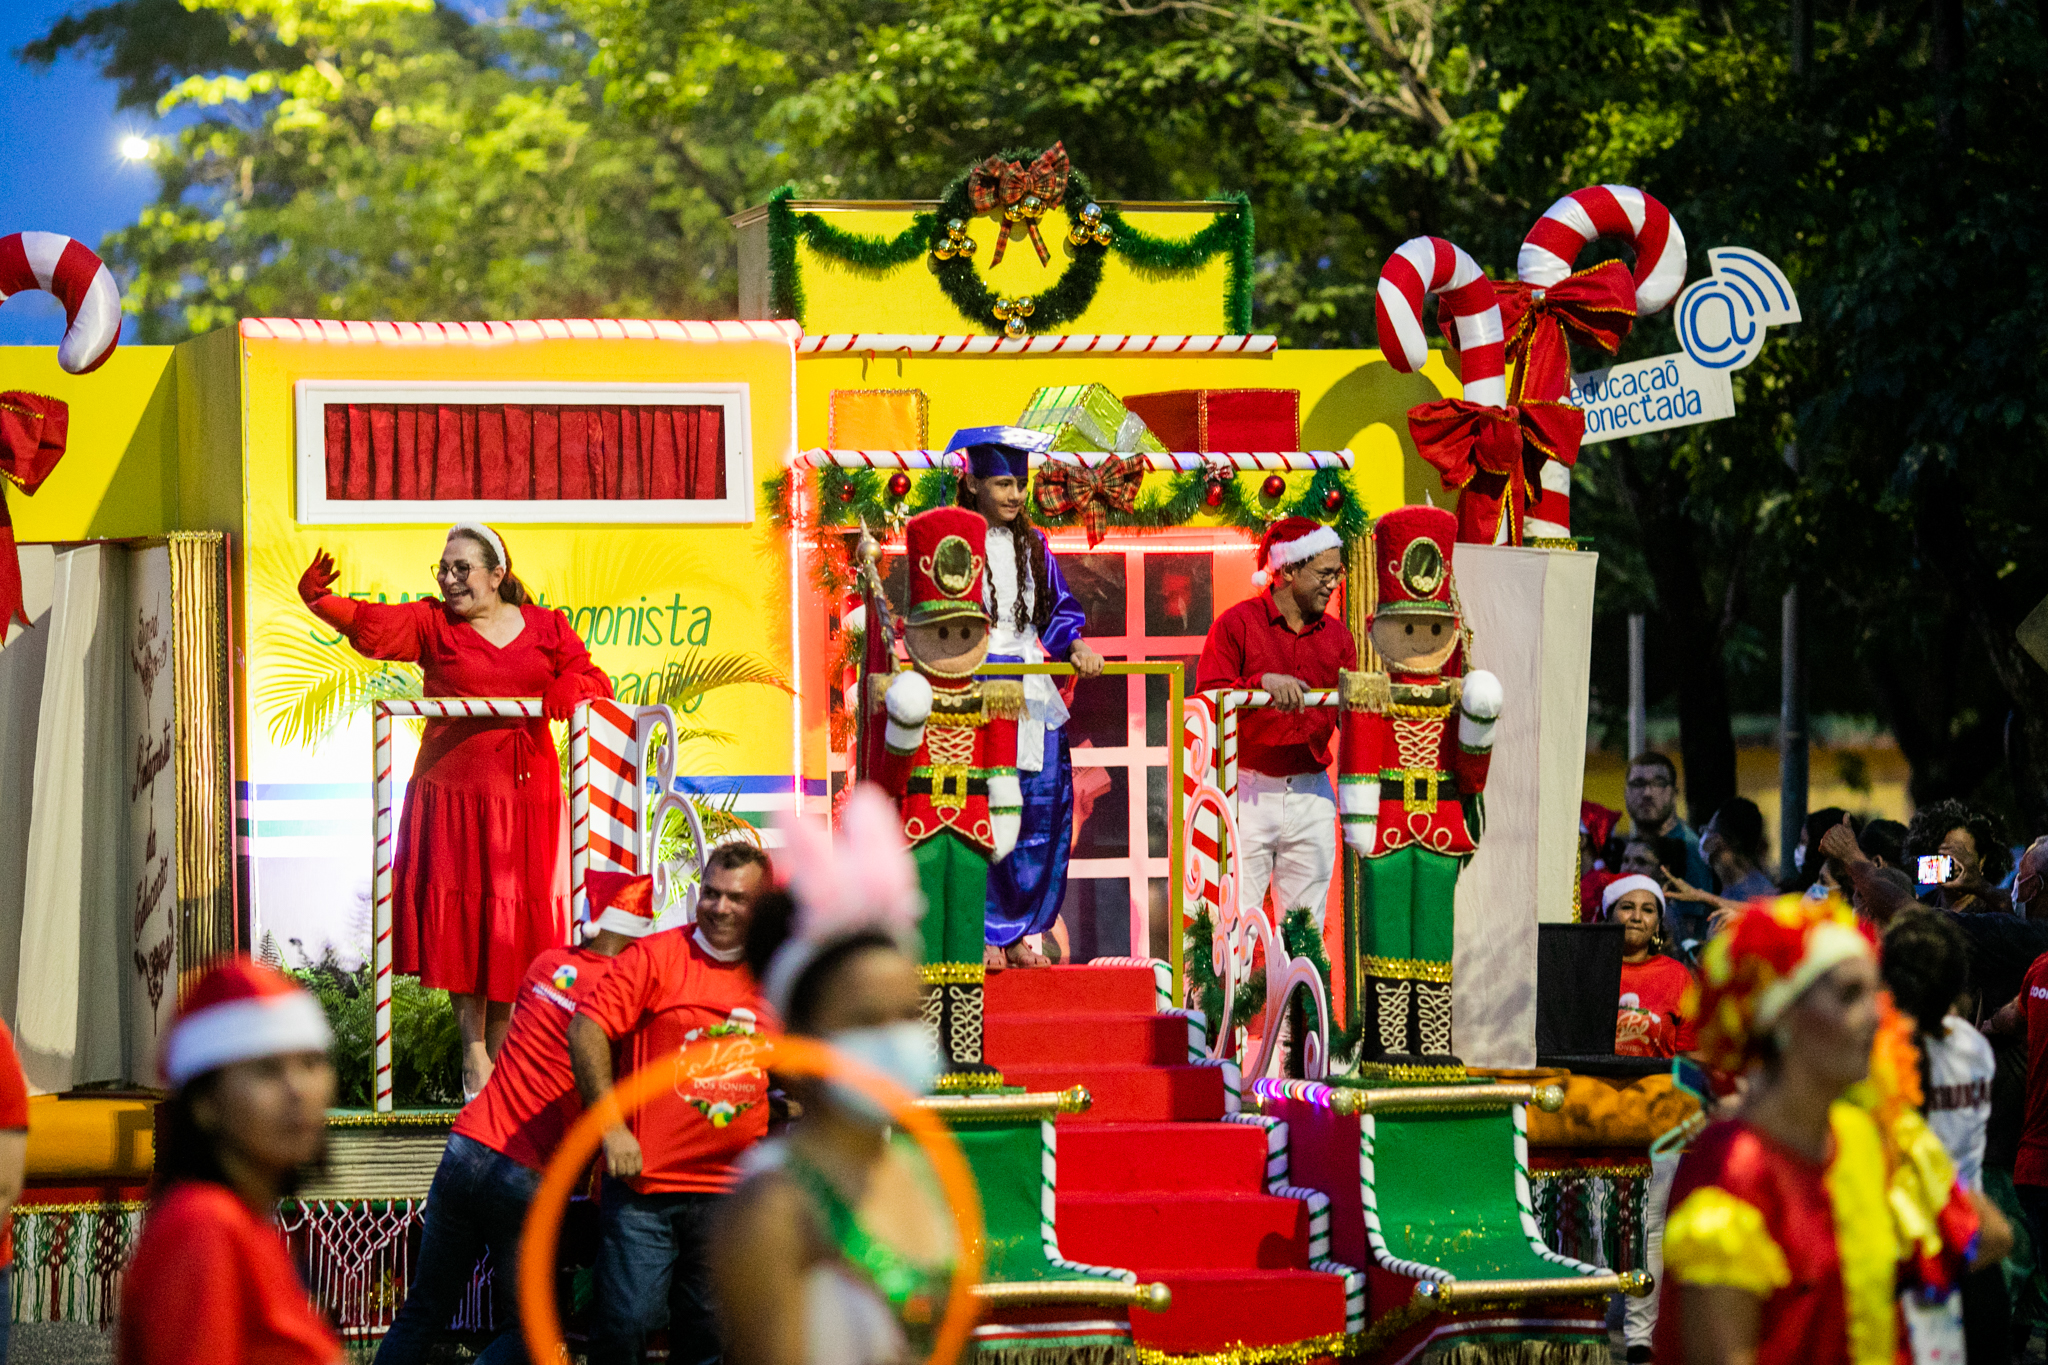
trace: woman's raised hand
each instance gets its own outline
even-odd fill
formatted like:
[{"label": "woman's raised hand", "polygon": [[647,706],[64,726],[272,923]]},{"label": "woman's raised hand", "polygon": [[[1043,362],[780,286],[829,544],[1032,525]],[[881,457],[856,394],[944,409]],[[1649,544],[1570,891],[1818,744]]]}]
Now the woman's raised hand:
[{"label": "woman's raised hand", "polygon": [[303,601],[311,608],[330,593],[339,576],[334,559],[321,547],[299,580],[298,591]]}]

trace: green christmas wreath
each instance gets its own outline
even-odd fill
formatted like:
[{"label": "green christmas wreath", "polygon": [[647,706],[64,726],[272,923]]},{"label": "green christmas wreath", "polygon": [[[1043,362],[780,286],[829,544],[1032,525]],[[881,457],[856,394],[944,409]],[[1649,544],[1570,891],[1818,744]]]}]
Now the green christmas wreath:
[{"label": "green christmas wreath", "polygon": [[[806,305],[796,267],[796,245],[800,239],[817,252],[861,269],[893,269],[928,254],[941,289],[970,324],[1001,334],[1005,321],[996,309],[1007,302],[985,284],[969,255],[937,256],[949,237],[946,224],[975,218],[970,168],[948,186],[935,213],[918,213],[908,228],[892,237],[867,236],[831,226],[820,215],[791,209],[795,188],[786,186],[772,194],[767,207],[773,313],[802,322]],[[1055,331],[1085,314],[1100,287],[1105,253],[1114,251],[1139,270],[1176,273],[1201,267],[1219,252],[1227,252],[1226,325],[1237,333],[1249,333],[1252,324],[1253,224],[1249,199],[1241,193],[1231,196],[1232,207],[1186,240],[1157,237],[1131,226],[1114,208],[1100,205],[1100,221],[1108,232],[1107,246],[1091,238],[1064,246],[1072,257],[1051,288],[1034,293],[1028,331]],[[1061,205],[1075,224],[1095,200],[1086,176],[1070,170]],[[998,155],[1003,161],[1030,160],[1032,152],[1007,150]]]}]

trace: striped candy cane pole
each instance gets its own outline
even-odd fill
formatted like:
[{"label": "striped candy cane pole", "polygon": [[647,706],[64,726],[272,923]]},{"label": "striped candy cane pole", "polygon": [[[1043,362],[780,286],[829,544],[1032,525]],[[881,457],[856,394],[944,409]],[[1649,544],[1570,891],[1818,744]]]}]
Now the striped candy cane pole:
[{"label": "striped candy cane pole", "polygon": [[1415,373],[1427,362],[1428,346],[1422,319],[1424,300],[1432,294],[1439,298],[1440,328],[1459,350],[1465,399],[1489,407],[1505,406],[1506,390],[1503,328],[1493,286],[1467,252],[1442,238],[1419,236],[1401,244],[1384,265],[1377,285],[1376,314],[1380,347],[1388,362],[1402,372]]},{"label": "striped candy cane pole", "polygon": [[67,326],[57,351],[62,369],[73,374],[89,373],[104,363],[118,345],[122,316],[120,294],[110,270],[90,248],[66,235],[32,230],[0,237],[0,300],[22,291],[39,290],[52,294],[65,308]]},{"label": "striped candy cane pole", "polygon": [[[1517,275],[1522,282],[1540,290],[1567,278],[1584,246],[1598,237],[1614,237],[1629,243],[1635,254],[1636,311],[1643,317],[1668,307],[1683,286],[1687,266],[1685,236],[1666,207],[1641,189],[1619,185],[1599,185],[1577,190],[1555,201],[1527,234],[1518,254]],[[1540,471],[1541,497],[1524,522],[1526,538],[1570,538],[1570,467],[1548,458]]]},{"label": "striped candy cane pole", "polygon": [[392,716],[387,704],[377,704],[372,712],[374,818],[373,909],[373,1102],[376,1112],[390,1112],[393,1108],[391,1003],[393,962],[393,893]]},{"label": "striped candy cane pole", "polygon": [[570,799],[571,837],[572,924],[578,934],[590,919],[587,889],[589,808],[588,793],[590,701],[577,704],[572,716],[569,751],[571,770]]}]

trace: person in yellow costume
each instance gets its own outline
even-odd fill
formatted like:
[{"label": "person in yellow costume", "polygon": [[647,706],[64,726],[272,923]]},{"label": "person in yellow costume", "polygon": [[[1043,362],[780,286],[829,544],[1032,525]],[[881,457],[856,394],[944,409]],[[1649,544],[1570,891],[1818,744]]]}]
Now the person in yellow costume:
[{"label": "person in yellow costume", "polygon": [[1653,1358],[1668,1365],[1894,1365],[1909,1344],[1915,1360],[1962,1359],[1956,1285],[1962,1267],[1999,1260],[2010,1247],[2011,1231],[1994,1208],[1960,1190],[1945,1151],[1919,1116],[1919,1071],[1909,1021],[1892,1010],[1878,978],[1875,941],[1842,901],[1785,897],[1743,909],[1707,946],[1689,1014],[1699,1020],[1699,1057],[1729,1090],[1747,1078],[1735,1115],[1710,1125],[1683,1158],[1674,1181],[1664,1237],[1664,1279]]}]

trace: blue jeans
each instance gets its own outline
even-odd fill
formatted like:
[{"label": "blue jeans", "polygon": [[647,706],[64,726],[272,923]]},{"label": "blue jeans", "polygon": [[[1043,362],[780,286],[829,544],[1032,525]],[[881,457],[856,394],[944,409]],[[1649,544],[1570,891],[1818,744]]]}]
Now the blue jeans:
[{"label": "blue jeans", "polygon": [[624,1182],[606,1176],[601,1193],[601,1234],[596,1266],[596,1301],[589,1348],[590,1365],[641,1365],[647,1333],[668,1320],[670,1365],[717,1365],[723,1353],[713,1313],[706,1254],[708,1230],[720,1195],[693,1193],[640,1194]]},{"label": "blue jeans", "polygon": [[526,1213],[540,1181],[540,1174],[465,1136],[451,1135],[429,1191],[417,1269],[399,1313],[379,1346],[374,1365],[412,1365],[425,1360],[434,1342],[448,1331],[455,1310],[486,1248],[491,1253],[496,1320],[501,1332],[478,1358],[478,1365],[518,1365],[527,1359],[517,1315],[517,1253]]}]

